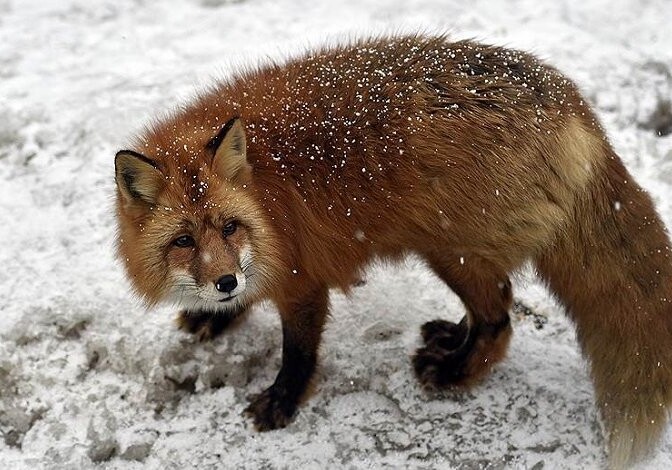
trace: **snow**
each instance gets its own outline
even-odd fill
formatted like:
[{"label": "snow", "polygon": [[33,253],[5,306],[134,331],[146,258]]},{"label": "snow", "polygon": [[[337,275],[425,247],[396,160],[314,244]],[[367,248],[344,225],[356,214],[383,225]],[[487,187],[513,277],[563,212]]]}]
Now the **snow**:
[{"label": "snow", "polygon": [[[578,350],[572,327],[559,308],[528,273],[516,277],[513,291],[523,306],[513,311],[514,337],[508,357],[482,385],[470,391],[427,394],[415,382],[408,358],[419,344],[419,325],[439,316],[457,321],[464,312],[458,301],[421,263],[412,258],[398,266],[375,266],[348,298],[334,292],[315,391],[287,429],[259,435],[241,414],[250,395],[270,385],[279,367],[281,340],[279,320],[271,305],[261,305],[234,330],[212,342],[202,344],[175,329],[173,308],[146,309],[133,298],[113,253],[113,155],[145,124],[189,97],[212,80],[267,58],[292,56],[308,47],[381,31],[450,31],[454,38],[472,38],[533,51],[576,80],[598,113],[617,150],[640,183],[650,191],[667,225],[672,227],[672,47],[671,14],[667,0],[505,1],[498,2],[343,0],[337,2],[253,0],[175,0],[168,2],[58,0],[0,0],[0,361],[0,460],[5,468],[180,468],[216,466],[257,468],[392,467],[439,468],[596,468],[604,465],[603,441],[586,364]],[[657,452],[642,468],[672,468],[672,432],[668,432]]]}]

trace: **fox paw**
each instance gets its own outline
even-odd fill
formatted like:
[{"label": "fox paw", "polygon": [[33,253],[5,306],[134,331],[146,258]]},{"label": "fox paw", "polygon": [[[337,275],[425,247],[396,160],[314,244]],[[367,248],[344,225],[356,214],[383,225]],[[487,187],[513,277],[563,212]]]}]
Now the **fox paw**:
[{"label": "fox paw", "polygon": [[425,323],[421,328],[421,334],[425,343],[424,347],[418,349],[413,359],[413,364],[416,375],[423,386],[429,389],[441,389],[453,385],[460,385],[468,377],[464,370],[468,356],[468,347],[465,343],[468,335],[468,328],[465,321],[457,323],[441,320],[436,320]]},{"label": "fox paw", "polygon": [[181,311],[178,315],[177,322],[178,328],[192,334],[196,335],[199,341],[208,341],[220,335],[232,322],[234,318],[227,315],[201,312],[193,312]]},{"label": "fox paw", "polygon": [[512,333],[508,316],[497,325],[482,325],[471,332],[465,319],[457,324],[441,320],[432,321],[423,325],[421,331],[425,346],[417,350],[413,360],[414,369],[419,381],[424,387],[435,390],[455,386],[469,386],[478,382],[491,370],[493,365],[502,360],[505,354]]},{"label": "fox paw", "polygon": [[259,394],[250,398],[251,404],[246,408],[244,413],[251,418],[257,431],[267,431],[285,427],[292,419],[296,411],[297,405],[287,398],[286,393],[277,386],[273,386]]},{"label": "fox paw", "polygon": [[424,341],[427,345],[436,343],[442,348],[448,350],[453,350],[458,348],[466,339],[468,333],[468,329],[465,322],[455,323],[443,320],[435,320],[423,324],[421,328],[421,334]]},{"label": "fox paw", "polygon": [[461,385],[467,378],[464,369],[465,360],[464,355],[459,353],[459,351],[450,351],[442,348],[436,343],[418,349],[413,359],[413,364],[416,375],[421,384],[426,388],[432,390],[442,389],[452,385]]}]

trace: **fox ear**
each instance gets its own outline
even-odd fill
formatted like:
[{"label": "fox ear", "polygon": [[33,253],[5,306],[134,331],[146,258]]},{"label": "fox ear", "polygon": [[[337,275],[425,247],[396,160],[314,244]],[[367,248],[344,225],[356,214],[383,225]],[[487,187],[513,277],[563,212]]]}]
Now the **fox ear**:
[{"label": "fox ear", "polygon": [[154,204],[159,191],[163,184],[163,176],[153,161],[138,153],[130,150],[122,150],[117,153],[115,159],[115,171],[117,187],[127,203],[142,202],[150,204]]},{"label": "fox ear", "polygon": [[234,117],[226,123],[215,137],[210,140],[206,147],[213,155],[213,167],[219,176],[225,178],[243,180],[248,179],[251,171],[251,167],[247,161],[246,146],[246,138],[243,126],[241,121],[238,117]]}]

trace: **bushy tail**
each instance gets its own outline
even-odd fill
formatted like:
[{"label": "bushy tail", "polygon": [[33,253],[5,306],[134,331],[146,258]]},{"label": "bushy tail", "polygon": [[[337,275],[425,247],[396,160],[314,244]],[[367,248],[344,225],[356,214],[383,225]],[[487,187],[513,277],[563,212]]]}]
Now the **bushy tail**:
[{"label": "bushy tail", "polygon": [[668,419],[668,410],[672,404],[672,252],[669,239],[648,195],[632,179],[617,156],[609,150],[605,164],[578,199],[573,211],[573,219],[558,236],[553,246],[545,250],[536,260],[537,270],[567,309],[576,326],[578,339],[590,362],[597,400],[608,432],[609,460],[611,468],[623,468],[644,456],[658,441]]}]

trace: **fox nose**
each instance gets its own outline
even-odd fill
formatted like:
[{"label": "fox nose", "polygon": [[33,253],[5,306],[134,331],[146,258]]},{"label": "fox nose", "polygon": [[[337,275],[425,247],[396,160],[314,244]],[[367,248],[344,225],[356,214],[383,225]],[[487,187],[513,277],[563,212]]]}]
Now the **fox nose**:
[{"label": "fox nose", "polygon": [[226,275],[221,277],[215,282],[215,286],[218,291],[226,293],[229,293],[235,289],[238,285],[236,277],[233,275]]}]

